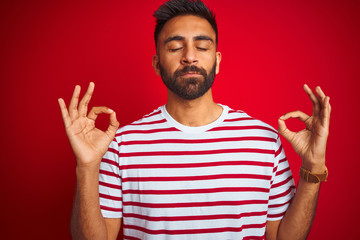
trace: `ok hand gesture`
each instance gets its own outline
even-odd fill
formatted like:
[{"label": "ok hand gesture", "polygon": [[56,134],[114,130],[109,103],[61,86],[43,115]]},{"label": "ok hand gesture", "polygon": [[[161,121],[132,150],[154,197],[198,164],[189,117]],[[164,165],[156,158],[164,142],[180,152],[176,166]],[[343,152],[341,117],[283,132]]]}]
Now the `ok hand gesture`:
[{"label": "ok hand gesture", "polygon": [[[325,156],[327,140],[329,132],[329,124],[331,107],[329,103],[329,97],[324,94],[320,87],[316,87],[316,92],[318,96],[317,97],[307,85],[304,85],[304,89],[313,103],[313,115],[309,116],[301,111],[296,111],[287,113],[279,118],[279,133],[287,140],[291,143],[295,151],[299,154],[302,159],[302,163],[304,168],[314,173],[322,173],[326,170],[325,163]],[[306,128],[298,132],[293,132],[286,127],[285,120],[290,118],[297,118],[306,124]]]},{"label": "ok hand gesture", "polygon": [[[78,166],[85,167],[98,166],[103,156],[106,152],[111,141],[112,141],[119,126],[119,122],[117,121],[115,112],[107,107],[93,107],[87,115],[88,105],[94,90],[94,83],[91,82],[84,96],[79,104],[80,86],[76,85],[68,110],[64,101],[61,97],[58,101],[60,106],[63,120],[68,138],[76,157]],[[98,115],[104,113],[110,115],[110,123],[106,131],[102,131],[95,127],[95,121]]]}]

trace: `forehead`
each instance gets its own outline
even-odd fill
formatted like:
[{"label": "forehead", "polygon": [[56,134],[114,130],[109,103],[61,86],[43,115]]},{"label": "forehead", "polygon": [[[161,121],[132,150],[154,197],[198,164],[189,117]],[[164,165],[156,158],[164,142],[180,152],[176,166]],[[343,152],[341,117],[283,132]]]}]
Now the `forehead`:
[{"label": "forehead", "polygon": [[171,19],[165,24],[159,35],[159,43],[163,44],[165,40],[169,37],[175,36],[177,35],[182,36],[186,39],[187,38],[192,38],[195,36],[203,35],[211,37],[215,42],[215,32],[209,22],[205,19],[200,17],[189,15],[183,16],[178,16]]}]

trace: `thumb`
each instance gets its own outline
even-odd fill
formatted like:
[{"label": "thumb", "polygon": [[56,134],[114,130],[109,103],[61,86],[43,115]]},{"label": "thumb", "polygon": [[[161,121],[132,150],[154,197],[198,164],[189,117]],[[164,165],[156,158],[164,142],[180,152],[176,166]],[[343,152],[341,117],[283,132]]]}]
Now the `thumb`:
[{"label": "thumb", "polygon": [[117,121],[116,114],[113,110],[109,109],[108,111],[110,114],[110,123],[106,131],[108,135],[112,136],[112,138],[114,137],[116,132],[119,127],[119,122]]},{"label": "thumb", "polygon": [[278,126],[278,131],[287,141],[291,142],[291,141],[293,138],[295,134],[295,133],[288,129],[286,125],[285,120],[281,118],[278,119],[279,128]]}]

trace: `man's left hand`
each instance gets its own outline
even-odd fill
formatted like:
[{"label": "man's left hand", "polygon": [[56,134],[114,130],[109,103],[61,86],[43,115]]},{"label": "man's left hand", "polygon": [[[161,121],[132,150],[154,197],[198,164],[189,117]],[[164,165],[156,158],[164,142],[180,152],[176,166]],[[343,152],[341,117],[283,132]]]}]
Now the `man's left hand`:
[{"label": "man's left hand", "polygon": [[[304,89],[313,103],[313,113],[311,117],[301,111],[296,111],[287,113],[279,118],[279,133],[287,140],[291,143],[295,151],[299,154],[302,159],[302,166],[306,169],[313,173],[322,173],[326,170],[325,161],[325,156],[327,140],[329,133],[329,127],[331,107],[329,103],[329,96],[326,96],[319,86],[315,90],[318,96],[305,84]],[[284,121],[290,118],[297,118],[306,124],[306,128],[298,132],[294,132],[288,129]]]}]

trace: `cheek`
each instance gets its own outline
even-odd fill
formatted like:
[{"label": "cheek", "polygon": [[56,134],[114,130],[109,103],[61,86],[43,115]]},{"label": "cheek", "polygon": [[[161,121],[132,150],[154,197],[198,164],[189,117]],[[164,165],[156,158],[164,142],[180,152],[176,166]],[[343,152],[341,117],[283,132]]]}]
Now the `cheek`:
[{"label": "cheek", "polygon": [[216,57],[216,53],[210,52],[198,52],[198,55],[197,56],[200,62],[202,62],[204,64],[208,65],[212,65],[215,61]]},{"label": "cheek", "polygon": [[172,58],[165,57],[161,57],[160,59],[160,63],[163,68],[169,73],[172,73],[177,70],[178,65],[176,61]]},{"label": "cheek", "polygon": [[202,64],[203,62],[202,67],[204,67],[208,72],[211,71],[215,63],[216,58],[213,56],[208,56],[204,58],[202,62]]}]

